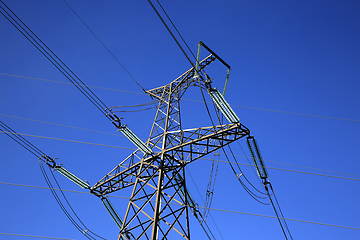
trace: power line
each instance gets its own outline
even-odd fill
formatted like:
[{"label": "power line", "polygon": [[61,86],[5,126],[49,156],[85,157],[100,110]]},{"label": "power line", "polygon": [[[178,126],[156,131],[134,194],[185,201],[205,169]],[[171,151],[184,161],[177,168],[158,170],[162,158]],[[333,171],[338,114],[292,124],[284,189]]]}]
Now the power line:
[{"label": "power line", "polygon": [[195,60],[196,58],[194,54],[191,50],[187,43],[179,31],[176,27],[175,25],[163,7],[159,1],[160,0],[156,0],[162,10],[174,28],[186,46],[189,51],[192,55]]},{"label": "power line", "polygon": [[[28,141],[5,124],[0,121],[0,130],[6,134],[38,158],[39,158],[39,162],[40,168],[45,179],[52,193],[62,210],[68,218],[80,232],[81,232],[89,239],[95,239],[99,238],[104,239],[97,235],[88,229],[81,220],[75,212],[71,206],[63,192],[62,192],[53,172],[54,168],[56,169],[56,164],[53,159],[49,157],[43,152]],[[46,168],[44,168],[44,158],[46,158],[46,164],[58,188],[60,189],[62,198],[66,201],[66,205],[62,204],[61,198],[53,189],[52,183],[46,172]],[[55,166],[52,166],[48,163],[49,158]]]},{"label": "power line", "polygon": [[356,122],[360,122],[360,120],[350,119],[341,118],[333,117],[324,116],[309,114],[300,113],[284,111],[277,110],[265,109],[261,108],[249,107],[244,106],[230,105],[234,107],[235,107],[251,109],[256,110],[281,113],[297,115],[313,117],[322,118],[337,120],[348,121]]},{"label": "power line", "polygon": [[[10,134],[14,134],[15,136],[19,135],[15,133],[12,131],[13,130],[9,128],[10,132],[6,132],[4,133]],[[287,220],[291,220],[293,219],[288,219],[281,217],[277,217],[279,216],[275,217],[280,221],[280,219],[284,221]],[[53,188],[50,184],[49,186],[50,188],[48,189],[51,189],[54,194]],[[333,225],[327,224],[325,225],[332,226],[336,226],[338,225]],[[311,222],[307,221],[297,220],[300,221],[305,222],[309,222],[309,223]],[[206,208],[209,209],[211,208]],[[354,229],[353,227],[352,229]]]},{"label": "power line", "polygon": [[0,233],[0,235],[14,236],[27,237],[37,238],[50,239],[65,240],[73,240],[75,239],[61,238],[52,237],[40,236],[30,235],[20,234],[4,233]]},{"label": "power line", "polygon": [[[356,230],[360,230],[360,228],[351,227],[338,225],[332,224],[322,223],[310,221],[295,219],[287,218],[283,218],[284,220],[291,221],[306,223],[320,225],[333,227],[349,229]],[[259,214],[250,213],[237,211],[227,210],[222,209],[210,208],[210,210],[216,211],[227,212],[232,213],[249,215],[262,217],[273,218],[277,219],[277,217],[276,216],[272,216]],[[201,208],[203,207],[198,207]]]},{"label": "power line", "polygon": [[125,67],[115,56],[108,48],[99,38],[90,28],[84,21],[75,11],[65,0],[63,0],[64,2],[70,9],[79,19],[85,26],[94,36],[101,44],[111,55],[118,63],[126,72],[135,82],[145,93],[145,90],[132,75]]},{"label": "power line", "polygon": [[[40,158],[39,162],[40,168],[45,179],[51,191],[56,201],[66,216],[75,227],[82,233],[83,233],[86,238],[95,240],[97,239],[101,239],[106,240],[105,238],[101,237],[90,230],[82,221],[76,213],[67,199],[67,198],[61,188],[50,166],[48,166],[49,168],[48,169],[54,181],[54,182],[60,191],[61,195],[58,195],[56,191],[54,189],[53,184],[49,177],[48,176],[46,169],[44,166],[43,161],[42,162]],[[66,204],[63,204],[63,200],[65,200]]]},{"label": "power line", "polygon": [[[21,78],[28,79],[36,80],[49,82],[58,83],[70,85],[81,86],[85,86],[85,85],[69,83],[68,82],[64,82],[60,81],[52,80],[37,78],[22,76],[10,74],[2,73],[0,73],[0,75],[15,77]],[[144,95],[146,95],[148,94],[136,92],[131,91],[121,90],[109,88],[95,86],[91,86],[87,85],[87,87],[92,88],[100,89],[105,90],[115,91],[128,93]]]},{"label": "power line", "polygon": [[[302,220],[290,218],[284,218],[284,220],[298,222],[306,223],[325,226],[340,228],[356,230],[360,230],[360,228],[345,226],[332,224],[316,222],[312,221]],[[225,212],[239,214],[255,216],[276,219],[277,217],[276,216],[272,216],[260,214],[244,212],[230,210],[214,208],[208,208],[209,210],[214,211]],[[28,187],[32,188],[45,189],[49,189],[51,188],[35,186],[19,184],[0,182],[0,184],[14,186]],[[86,192],[67,190],[61,189],[63,191],[69,192],[87,194],[91,194]],[[109,195],[109,197],[126,199],[130,199],[129,197],[125,197]],[[206,208],[199,206],[199,208],[204,209]],[[60,192],[60,189],[54,189],[55,190],[59,190]],[[175,205],[177,204],[173,203],[171,203]]]},{"label": "power line", "polygon": [[79,193],[83,194],[94,195],[88,192],[77,191],[71,190],[60,189],[45,187],[29,185],[22,184],[8,183],[4,182],[0,182],[0,184],[14,186],[26,187],[30,188],[43,189],[48,190],[52,189],[56,191],[62,191],[66,192]]},{"label": "power line", "polygon": [[19,133],[9,132],[4,131],[0,131],[1,132],[8,134],[18,135],[23,136],[35,137],[39,138],[55,140],[69,142],[76,143],[80,143],[84,144],[100,146],[107,147],[123,149],[131,150],[135,150],[137,149],[122,147],[109,145],[93,143],[86,142],[73,140],[64,139],[49,137],[35,135]]},{"label": "power line", "polygon": [[341,179],[357,181],[360,181],[360,179],[350,178],[337,176],[322,174],[308,172],[300,171],[285,169],[269,167],[264,167],[268,169],[269,169],[285,171],[298,173],[314,175],[326,177],[338,178]]},{"label": "power line", "polygon": [[23,120],[31,121],[36,122],[48,124],[58,126],[70,128],[87,131],[99,133],[104,134],[112,135],[117,136],[124,137],[124,135],[117,134],[113,133],[111,133],[100,131],[89,129],[72,126],[62,124],[54,123],[38,120],[31,119],[27,118],[25,118],[14,116],[4,114],[0,114],[0,116],[11,117],[11,118],[15,118]]},{"label": "power line", "polygon": [[164,20],[161,16],[159,12],[158,12],[156,8],[151,1],[152,0],[148,0],[149,3],[161,21],[172,37],[178,46],[189,62],[192,66],[193,67],[195,67],[193,62],[191,61],[189,57],[176,38],[173,34],[172,32]]},{"label": "power line", "polygon": [[[262,111],[272,112],[295,115],[312,117],[329,119],[336,120],[346,121],[355,122],[360,122],[360,120],[343,118],[325,116],[302,113],[301,113],[286,111],[277,110],[269,109],[259,108],[244,106],[234,105],[230,104],[230,106],[239,108],[243,108]],[[3,73],[0,73],[0,75],[15,77],[29,79],[44,81],[57,83],[73,85],[75,84],[73,84],[59,81],[37,78],[22,76]],[[142,93],[130,91],[108,88],[93,86],[88,86],[86,87],[113,91],[124,92],[128,93],[146,95],[145,93]],[[183,100],[203,103],[203,101],[190,99],[183,99]]]},{"label": "power line", "polygon": [[28,26],[10,9],[7,6],[4,2],[0,0],[0,11],[3,16],[38,50],[71,82],[96,106],[105,116],[111,120],[110,116],[108,116],[106,111],[107,107],[87,86],[83,83],[79,77],[72,72],[64,62],[62,62],[56,54],[50,50],[46,44],[40,40],[36,34],[28,28]]},{"label": "power line", "polygon": [[[85,142],[72,141],[72,142],[85,143]],[[60,139],[50,138],[51,139],[60,140]],[[98,144],[92,144],[95,145],[100,145]],[[30,136],[32,135],[28,135],[26,136]],[[89,144],[91,143],[87,143],[85,144]],[[65,140],[63,139],[61,139],[61,140]],[[66,140],[69,141],[71,140]],[[334,226],[336,225],[331,225]],[[284,219],[285,219],[285,218],[284,217]]]},{"label": "power line", "polygon": [[0,122],[0,132],[2,132],[4,133],[16,142],[26,149],[31,153],[38,158],[42,157],[40,156],[45,156],[46,154],[32,144],[20,135],[18,134],[11,128],[1,121]]},{"label": "power line", "polygon": [[[358,175],[351,174],[339,172],[327,170],[316,168],[311,167],[303,166],[292,164],[279,162],[275,161],[267,160],[262,160],[264,161],[274,163],[285,165],[296,167],[309,169],[318,171],[322,171],[336,174],[352,176],[355,177],[360,178],[360,176]],[[241,157],[243,157],[242,155]]]},{"label": "power line", "polygon": [[8,7],[4,2],[0,0],[0,12],[21,34],[37,49],[42,53],[44,57],[48,59],[72,84],[91,102],[92,102],[97,109],[118,128],[122,127],[120,118],[110,111],[104,102],[88,87],[84,83],[74,72],[70,70],[68,66],[62,61],[59,58],[54,52],[50,50],[46,44],[42,41],[38,37],[12,10],[8,8]]},{"label": "power line", "polygon": [[[191,179],[200,197],[204,205],[207,206],[207,205],[202,196],[199,189],[198,188],[189,170],[186,171],[188,172]],[[209,211],[210,208],[206,207],[207,208],[203,208],[207,210],[207,212],[210,216],[214,224],[222,239],[224,239],[214,219],[212,216],[212,215]],[[206,219],[202,220],[205,222]]]},{"label": "power line", "polygon": [[[343,177],[331,175],[321,174],[309,172],[301,171],[286,169],[270,167],[265,166],[265,168],[270,169],[284,171],[299,173],[313,175],[336,178],[347,180],[360,181],[360,179],[353,178]],[[255,165],[243,163],[238,163],[232,162],[232,163],[240,165],[249,166],[253,167]],[[203,160],[212,161],[212,159],[208,159],[202,158],[200,159]],[[227,161],[217,160],[215,160],[224,163],[228,163]],[[342,173],[336,172],[331,171],[331,172],[340,174],[344,174],[347,175],[346,173]],[[323,171],[328,171],[326,170],[318,169],[316,170]],[[360,176],[356,176],[358,177],[360,178]],[[352,175],[355,176],[357,175]],[[243,155],[242,157],[244,157]],[[266,161],[265,159],[264,161]]]},{"label": "power line", "polygon": [[[117,146],[109,145],[94,143],[87,142],[74,140],[65,139],[50,137],[35,135],[19,133],[8,132],[4,131],[0,131],[1,132],[8,134],[33,137],[61,141],[91,145],[106,147],[122,149],[131,150],[135,150],[137,149]],[[360,181],[360,179],[345,177],[331,175],[315,173],[302,171],[293,170],[280,168],[270,167],[266,167],[264,168],[282,171],[292,172],[319,176],[328,177],[340,179],[356,181]],[[355,176],[360,178],[360,176],[343,173],[325,170],[315,168],[316,170],[321,171],[326,171],[339,174]],[[254,166],[254,165],[242,163],[237,163],[233,162],[231,163],[240,165],[249,166]],[[224,163],[228,163],[229,162],[218,160],[214,160]],[[201,158],[201,160],[207,160],[212,161],[212,159],[209,159]],[[282,164],[288,164],[284,163],[277,162],[277,163]],[[300,167],[304,166],[300,166],[296,165],[296,166]],[[241,156],[239,157],[243,157],[245,156]],[[309,167],[305,167],[303,168],[307,168]],[[309,168],[312,169],[314,168]]]},{"label": "power line", "polygon": [[[124,137],[123,135],[94,130],[77,127],[66,125],[38,120],[31,119],[8,115],[4,114],[0,114],[0,116],[2,116],[14,118],[31,121],[48,124],[58,126],[71,128],[76,129],[93,132],[111,135],[122,137]],[[300,168],[304,168],[319,171],[327,172],[336,174],[352,176],[358,178],[360,178],[360,176],[352,174],[345,173],[327,170],[316,168],[298,165],[269,160],[265,160],[263,161],[279,164],[291,166]],[[318,175],[318,174],[315,173],[299,171],[286,169],[271,167],[267,167],[267,168],[276,170],[280,170],[293,172]],[[339,177],[331,175],[319,174],[319,175],[329,177],[334,177],[346,179],[350,180],[354,180],[358,181],[358,179],[351,178],[347,178]],[[240,165],[251,166],[255,166],[251,164],[249,164],[237,163]],[[249,159],[247,156],[234,155],[234,156]],[[212,162],[212,159],[207,159],[203,158],[203,160],[211,160]],[[221,160],[218,160],[218,162],[221,162]],[[57,140],[62,140],[60,139],[54,139]],[[76,142],[79,143],[83,143],[81,142]],[[114,146],[109,146],[112,147],[116,147]],[[86,144],[90,144],[92,143],[88,143]],[[35,134],[34,137],[36,137]],[[134,150],[136,149],[131,149]]]}]

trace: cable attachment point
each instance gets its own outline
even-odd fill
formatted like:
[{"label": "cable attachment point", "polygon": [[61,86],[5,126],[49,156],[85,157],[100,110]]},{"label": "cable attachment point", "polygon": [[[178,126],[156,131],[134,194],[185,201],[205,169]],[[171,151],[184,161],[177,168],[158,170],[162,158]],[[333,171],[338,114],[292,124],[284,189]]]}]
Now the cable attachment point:
[{"label": "cable attachment point", "polygon": [[236,174],[236,176],[240,181],[240,177],[244,174],[242,173],[238,174]]},{"label": "cable attachment point", "polygon": [[205,222],[205,220],[199,210],[199,206],[196,202],[195,205],[196,206],[190,206],[190,209],[192,213],[199,222]]},{"label": "cable attachment point", "polygon": [[52,158],[47,155],[43,155],[38,159],[44,161],[49,167],[54,168],[55,168],[56,164],[55,159],[58,159],[56,158]]},{"label": "cable attachment point", "polygon": [[211,84],[213,80],[213,79],[210,78],[207,73],[203,72],[205,73],[205,81],[204,81],[206,89],[207,89],[209,90],[207,91],[212,90],[212,88]]},{"label": "cable attachment point", "polygon": [[110,110],[108,109],[106,109],[106,111],[110,111],[105,115],[110,118],[111,122],[113,123],[116,128],[120,129],[122,127],[121,124],[121,119],[122,119],[124,118],[120,118]]}]

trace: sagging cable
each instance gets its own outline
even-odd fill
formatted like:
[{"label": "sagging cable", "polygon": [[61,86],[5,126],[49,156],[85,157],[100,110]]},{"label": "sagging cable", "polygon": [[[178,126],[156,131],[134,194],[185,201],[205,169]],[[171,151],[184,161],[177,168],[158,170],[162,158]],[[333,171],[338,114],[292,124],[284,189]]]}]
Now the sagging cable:
[{"label": "sagging cable", "polygon": [[[207,225],[205,220],[201,214],[198,209],[198,205],[196,204],[194,200],[191,196],[187,188],[185,187],[180,187],[180,191],[183,196],[186,200],[192,211],[192,213],[198,221],[201,226],[203,229],[209,240],[211,240],[215,239],[215,238],[208,225]],[[174,178],[177,184],[181,185],[179,186],[185,186],[183,185],[184,181],[183,178],[177,173]]]},{"label": "sagging cable", "polygon": [[266,191],[272,205],[277,218],[282,230],[286,240],[293,239],[279,204],[276,197],[272,186],[268,178],[268,174],[264,165],[260,152],[259,148],[255,139],[253,136],[249,136],[248,138],[247,136],[247,143],[249,147],[255,166],[259,176]]}]

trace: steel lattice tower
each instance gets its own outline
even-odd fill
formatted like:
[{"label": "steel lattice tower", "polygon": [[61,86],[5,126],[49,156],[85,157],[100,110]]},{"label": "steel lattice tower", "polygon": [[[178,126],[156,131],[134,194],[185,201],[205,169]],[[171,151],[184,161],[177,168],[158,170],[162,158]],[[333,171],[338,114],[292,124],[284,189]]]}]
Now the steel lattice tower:
[{"label": "steel lattice tower", "polygon": [[249,135],[250,131],[238,121],[236,117],[227,116],[231,123],[192,129],[182,129],[180,111],[180,99],[189,87],[200,87],[208,92],[225,117],[230,114],[224,108],[226,102],[217,103],[217,90],[213,89],[204,68],[216,59],[216,55],[211,54],[198,64],[198,69],[192,68],[170,83],[164,86],[146,91],[156,101],[157,111],[148,140],[142,151],[138,150],[134,152],[91,188],[92,193],[102,197],[124,188],[132,186],[133,189],[121,227],[119,239],[173,239],[176,233],[184,239],[190,239],[189,222],[189,207],[196,207],[186,188],[185,177],[185,166],[190,163],[243,137]]}]

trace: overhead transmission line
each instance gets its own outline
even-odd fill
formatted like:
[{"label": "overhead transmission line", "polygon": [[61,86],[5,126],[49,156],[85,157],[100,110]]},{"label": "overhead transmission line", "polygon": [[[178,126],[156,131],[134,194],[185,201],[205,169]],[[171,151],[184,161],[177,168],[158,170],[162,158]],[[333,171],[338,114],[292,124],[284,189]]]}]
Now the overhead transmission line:
[{"label": "overhead transmission line", "polygon": [[[5,114],[0,114],[0,116],[2,116],[14,118],[24,120],[41,123],[58,126],[70,128],[80,130],[87,131],[104,134],[117,136],[124,137],[124,136],[119,134],[106,132],[89,129],[78,127],[67,125],[55,123],[53,123],[45,121],[38,120],[26,118],[14,116],[9,115]],[[35,137],[39,137],[41,136],[37,136]]]},{"label": "overhead transmission line", "polygon": [[121,119],[96,96],[75,74],[53,53],[12,11],[0,0],[0,5],[1,9],[0,11],[10,23],[14,25],[46,58],[61,72],[102,112],[120,132],[121,132],[136,146],[144,153],[149,154],[153,153],[151,149],[143,142],[125,125],[121,124]]},{"label": "overhead transmission line", "polygon": [[6,233],[0,233],[0,235],[9,236],[27,237],[35,238],[48,239],[63,240],[73,240],[75,239],[61,238],[54,237],[40,236],[30,235],[22,234]]},{"label": "overhead transmission line", "polygon": [[[39,159],[39,164],[43,175],[55,199],[64,213],[74,226],[89,239],[105,239],[90,231],[78,216],[74,210],[71,206],[63,192],[61,190],[60,186],[55,177],[52,170],[57,168],[55,161],[54,163],[54,158],[51,158],[38,148],[24,138],[18,134],[11,128],[1,121],[0,122],[0,131],[3,132],[35,156]],[[52,181],[48,176],[44,163],[49,167],[48,171],[50,172],[58,188],[61,192],[60,196],[58,195],[53,186]],[[67,202],[64,205],[63,201]]]},{"label": "overhead transmission line", "polygon": [[[223,236],[220,231],[215,221],[210,212],[211,207],[210,209],[211,202],[209,203],[208,204],[209,198],[207,193],[207,195],[205,201],[204,200],[201,193],[194,180],[190,172],[191,171],[187,171],[198,193],[201,199],[204,204],[204,207],[200,207],[203,209],[202,220],[204,222],[206,222],[208,214],[212,220],[214,224],[222,239],[224,239]],[[199,205],[198,207],[200,208]],[[211,199],[212,201],[212,198]]]},{"label": "overhead transmission line", "polygon": [[[233,162],[231,162],[226,153],[224,149],[223,151],[225,156],[233,172],[237,178],[241,185],[248,194],[255,200],[260,203],[264,205],[269,205],[269,203],[262,202],[266,199],[267,199],[266,193],[263,192],[257,189],[246,177],[240,167],[240,166],[236,160],[235,156],[234,156],[230,147],[229,148],[230,150],[235,162]],[[246,185],[242,180],[242,178],[245,178],[246,182],[258,193],[256,194],[248,187]],[[234,164],[236,166],[240,173],[238,173],[233,165]],[[259,194],[264,195],[262,196],[257,195]]]},{"label": "overhead transmission line", "polygon": [[[20,119],[30,121],[53,125],[70,128],[87,131],[117,136],[124,137],[123,135],[112,133],[83,128],[72,126],[61,124],[54,123],[38,120],[13,116],[5,114],[0,114],[2,116]],[[327,172],[337,174],[351,176],[355,177],[360,178],[360,176],[352,174],[344,173],[333,171],[298,165],[280,162],[268,160],[263,160],[267,162],[271,162],[277,164],[286,165],[294,167],[303,168],[319,171]],[[16,133],[19,135],[34,137],[41,138],[63,141],[79,143],[94,145],[109,147],[116,148],[120,148],[127,149],[129,148],[125,148],[116,146],[106,145],[94,143],[84,142],[57,138],[47,137],[35,135]],[[286,169],[271,167],[265,167],[271,169],[285,171],[300,173],[317,175],[321,176],[338,178],[351,180],[360,181],[360,179],[348,178],[330,175],[313,173],[309,172],[292,170],[290,169]],[[237,164],[248,166],[255,166],[249,162],[249,164],[241,163]],[[245,158],[249,160],[249,159],[244,152],[245,156],[235,155],[233,156],[241,157]],[[216,160],[216,162],[225,162],[227,161]],[[202,160],[209,160],[213,161],[212,159],[208,159],[202,158]],[[242,148],[240,144],[238,145]],[[135,150],[134,148],[130,150]]]},{"label": "overhead transmission line", "polygon": [[[116,112],[137,112],[150,110],[156,108],[156,106],[155,101],[151,101],[146,103],[134,105],[118,106],[114,106],[110,108],[111,111]],[[121,110],[125,108],[131,108],[135,110]],[[149,105],[152,105],[150,108]]]},{"label": "overhead transmission line", "polygon": [[[153,4],[151,0],[148,0],[149,3],[158,17],[161,21],[172,37],[175,42],[189,62],[194,69],[195,69],[195,65],[194,64],[189,57],[179,42],[174,35],[171,30],[166,23],[159,12],[158,12],[156,8]],[[175,26],[165,11],[162,7],[159,1],[157,1],[161,8],[168,18],[177,32],[181,37],[181,38],[188,48],[196,60],[196,58],[194,54],[193,54],[183,38],[182,37],[178,30],[177,30]]]},{"label": "overhead transmission line", "polygon": [[[219,165],[220,162],[215,159],[220,160],[220,155],[219,151],[215,151],[213,155],[212,164],[210,173],[207,185],[205,201],[202,199],[205,205],[205,207],[209,207],[211,206],[214,194],[215,184],[216,182]],[[209,211],[205,209],[203,212],[203,218],[206,220],[210,212]],[[195,183],[192,177],[191,177],[194,183],[195,185]],[[196,186],[196,188],[198,191],[199,192],[198,188]]]},{"label": "overhead transmission line", "polygon": [[[89,100],[93,102],[93,103],[100,111],[104,111],[103,113],[113,122],[114,120],[118,120],[117,116],[113,114],[111,115],[110,116],[108,112],[104,112],[110,109],[106,107],[106,105],[101,102],[100,99],[97,98],[95,94],[92,93],[90,89],[87,89],[89,88],[85,86],[86,87],[84,91],[84,89],[79,89]],[[192,66],[193,66],[193,64],[181,46],[177,41],[173,34],[172,34],[170,29],[169,29],[164,21],[159,14],[156,9],[153,5],[150,0],[149,1],[149,2],[152,6],[157,14],[168,30],[173,37],[176,42],[183,52],[188,59]],[[55,64],[56,62],[57,64],[56,59],[54,64],[54,62],[53,62],[50,60],[55,58],[53,58],[50,53],[50,59],[45,53],[47,53],[48,54],[45,50],[45,52],[43,52],[40,50],[44,48],[39,44],[41,49],[39,49],[37,45],[32,42],[22,31],[21,33],[26,37],[34,44],[34,46],[38,48],[44,55],[46,57],[61,71],[66,77],[67,75],[60,69],[61,68],[63,69],[61,65],[60,66],[60,68]],[[280,218],[277,212],[275,211],[278,219],[280,223],[281,224],[285,235],[285,231],[282,224],[281,223],[281,218],[284,219],[279,205],[277,202],[278,208],[279,210],[280,208]],[[266,189],[267,190],[268,190],[267,187],[268,185],[272,188],[269,182],[267,182],[264,185]],[[73,78],[73,81],[68,77],[70,81],[72,81],[75,85],[75,82],[78,86],[78,83]],[[287,230],[289,233],[290,234],[289,230],[286,225],[286,223],[287,222],[283,221]],[[102,108],[97,105],[98,103],[100,106],[100,103],[104,105],[101,107],[105,107],[106,108]],[[21,31],[12,21],[11,23]],[[85,90],[89,90],[93,95],[90,94],[86,91]],[[84,85],[82,81],[75,76],[75,77]],[[3,15],[10,21],[8,17],[4,14]],[[164,9],[161,7],[165,13],[167,15]],[[273,203],[272,201],[272,203],[273,205],[275,210],[275,207]],[[183,38],[183,42],[184,41],[186,45],[186,43]],[[268,194],[270,198],[270,194],[268,192]],[[44,46],[47,48],[47,47],[45,44]],[[65,64],[63,65],[67,68]],[[116,118],[114,119],[113,117],[115,116]],[[161,6],[159,2],[158,0],[159,5]],[[31,36],[30,34],[31,39],[33,39]],[[56,58],[57,58],[56,54],[55,57]],[[206,101],[204,101],[205,103],[206,105]],[[208,113],[209,111],[207,107]],[[37,43],[36,40],[35,43]],[[10,17],[13,19],[11,16]],[[168,16],[167,17],[170,19]],[[20,27],[23,29],[21,26]],[[37,39],[36,35],[35,36]],[[96,101],[98,100],[99,102]],[[209,115],[211,118],[210,114]],[[290,236],[292,239],[291,235]]]},{"label": "overhead transmission line", "polygon": [[[227,159],[233,172],[242,186],[245,190],[253,199],[262,204],[267,205],[264,201],[267,197],[269,199],[281,228],[284,236],[286,240],[293,239],[289,228],[287,224],[280,206],[274,192],[265,168],[256,142],[253,136],[248,135],[247,140],[248,146],[250,151],[260,179],[261,179],[262,184],[266,191],[265,193],[257,189],[246,177],[242,171],[239,164],[236,163],[237,171],[231,163],[226,153],[224,148],[222,148],[223,152]],[[223,122],[219,114],[219,110],[215,109],[219,123]],[[214,123],[212,119],[204,97],[203,97],[209,116],[214,127]],[[254,193],[244,182],[242,179],[243,177],[246,181],[257,193]],[[229,144],[228,146],[229,150],[235,161],[237,163],[237,161],[231,148]],[[259,193],[264,195],[262,196],[258,196]],[[223,93],[225,93],[225,88]],[[200,50],[200,44],[199,47]]]},{"label": "overhead transmission line", "polygon": [[85,22],[76,12],[67,2],[68,1],[63,0],[63,1],[69,8],[77,17],[85,26],[93,35],[101,44],[110,54],[116,61],[126,72],[135,82],[144,92],[146,91],[133,76],[125,67],[118,59],[100,39],[90,28]]},{"label": "overhead transmission line", "polygon": [[[81,141],[65,139],[49,137],[28,134],[18,133],[12,133],[8,131],[0,131],[8,135],[9,134],[23,136],[27,136],[46,139],[76,143],[91,145],[98,146],[114,148],[130,150],[135,150],[137,149],[110,145],[101,144]],[[360,179],[354,178],[337,176],[325,174],[315,173],[295,170],[279,168],[271,167],[266,166],[265,168],[275,170],[291,172],[312,175],[341,179],[348,180],[356,181],[360,181]],[[323,171],[332,173],[336,174],[353,176],[356,177],[360,178],[360,176],[356,175],[338,172],[314,168],[284,163],[278,162],[275,163],[299,167],[312,169],[318,171]],[[235,164],[254,167],[256,165],[250,164],[234,162],[230,163]],[[216,160],[215,161],[221,163],[228,163],[228,161]],[[201,158],[201,160],[213,161],[213,159],[211,159]],[[264,160],[265,161],[273,162],[274,161]],[[123,136],[121,135],[117,135],[121,137]],[[241,157],[246,157],[244,156],[238,156]]]},{"label": "overhead transmission line", "polygon": [[[299,113],[295,112],[285,111],[270,109],[258,108],[254,107],[244,106],[235,105],[231,104],[230,106],[232,107],[249,109],[263,111],[279,113],[296,115],[320,118],[336,120],[345,121],[356,122],[360,122],[360,120],[354,119],[341,118],[317,115],[304,113]],[[10,74],[2,73],[0,73],[0,75],[15,77],[27,79],[31,79],[36,80],[57,83],[72,85],[72,83],[70,83],[59,81],[45,79],[29,77]],[[145,95],[145,93],[129,91],[102,87],[94,86],[90,86],[88,85],[89,88],[94,88],[112,91],[124,92],[127,93]],[[197,102],[203,102],[203,101],[191,99],[184,99],[182,100]]]},{"label": "overhead transmission line", "polygon": [[[0,73],[0,75],[15,77],[29,79],[43,81],[57,83],[71,85],[75,85],[75,84],[67,82],[53,80],[37,78],[22,76],[10,74],[2,73]],[[143,95],[147,95],[146,93],[136,92],[124,90],[120,90],[116,89],[102,87],[86,85],[88,86],[86,87],[93,88],[107,90],[111,91],[115,91],[129,93]]]},{"label": "overhead transmission line", "polygon": [[[40,138],[47,139],[62,141],[68,142],[85,144],[98,146],[116,148],[130,150],[137,150],[133,148],[129,148],[123,147],[110,145],[100,144],[87,142],[72,140],[64,139],[49,137],[35,135],[12,132],[7,130],[1,130],[0,128],[0,132],[2,132],[8,135],[8,136],[12,135],[19,136],[27,136]],[[13,139],[16,141],[14,138]]]},{"label": "overhead transmission line", "polygon": [[19,19],[16,14],[9,9],[2,0],[0,0],[0,12],[15,28],[19,30],[22,35],[27,39],[62,73],[69,81],[73,83],[75,87],[79,89],[82,94],[94,104],[97,109],[111,121],[117,128],[120,124],[120,119],[116,115],[109,111],[107,106],[92,91],[84,83],[75,73],[71,71],[67,65],[61,61],[57,55],[50,50],[46,44],[39,39],[37,35],[28,28],[26,24]]},{"label": "overhead transmission line", "polygon": [[[286,218],[287,221],[291,221],[305,223],[311,224],[318,225],[333,227],[360,231],[360,228],[354,227],[345,226],[333,224],[323,223],[311,221],[296,219],[290,218]],[[272,216],[254,213],[243,212],[230,210],[214,208],[210,208],[209,210],[214,211],[224,212],[238,214],[248,215],[260,217],[271,218],[277,218],[274,216]],[[30,185],[18,184],[12,183],[0,182],[0,184],[4,185],[15,186],[32,188],[39,189],[49,190],[51,188]],[[68,192],[83,194],[90,194],[90,193],[79,191],[61,189],[61,191]],[[114,195],[110,195],[109,197],[114,198],[129,199],[129,197],[118,196]],[[60,189],[58,189],[54,188],[55,191],[60,191]],[[200,209],[204,209],[204,207],[199,206]],[[174,203],[170,203],[174,205],[176,204]]]}]

